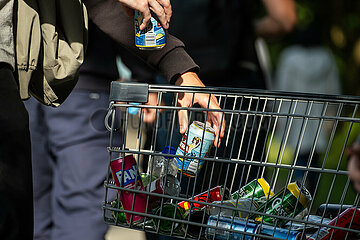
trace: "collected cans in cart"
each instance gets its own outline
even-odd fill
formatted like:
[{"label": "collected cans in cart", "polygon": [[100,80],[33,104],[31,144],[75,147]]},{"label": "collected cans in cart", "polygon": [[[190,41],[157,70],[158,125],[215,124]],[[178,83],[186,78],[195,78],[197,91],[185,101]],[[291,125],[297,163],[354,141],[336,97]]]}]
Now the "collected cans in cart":
[{"label": "collected cans in cart", "polygon": [[[261,240],[265,239],[290,240],[356,240],[360,239],[359,195],[352,187],[352,179],[348,175],[346,164],[348,159],[345,150],[357,136],[360,123],[359,107],[360,98],[311,94],[240,89],[165,86],[120,82],[111,82],[110,103],[104,124],[110,132],[109,151],[109,173],[105,182],[104,221],[108,224],[184,239],[242,239]],[[137,49],[159,49],[165,45],[166,35],[155,16],[145,30],[138,29],[143,17],[137,12],[135,18]],[[187,113],[189,124],[185,134],[179,134],[177,114],[179,110]],[[156,113],[150,132],[146,121],[148,112]],[[194,100],[186,107],[182,106],[181,101],[191,95]],[[137,116],[131,116],[129,109],[135,104],[139,111]],[[156,105],[151,102],[152,94],[157,94]],[[221,108],[213,108],[215,98]],[[204,105],[207,97],[209,109]],[[136,157],[141,166],[134,159],[130,154]],[[215,140],[220,144],[214,147]]]}]

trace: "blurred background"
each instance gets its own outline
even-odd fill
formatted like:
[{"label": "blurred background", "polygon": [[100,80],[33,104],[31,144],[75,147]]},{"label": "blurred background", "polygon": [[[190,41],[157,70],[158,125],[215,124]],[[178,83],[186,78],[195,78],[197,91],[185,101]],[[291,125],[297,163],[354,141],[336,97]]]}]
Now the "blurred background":
[{"label": "blurred background", "polygon": [[[359,81],[360,75],[360,1],[354,0],[339,1],[337,0],[330,0],[326,1],[322,0],[315,1],[307,0],[297,0],[296,5],[298,18],[298,22],[293,32],[281,39],[267,40],[273,71],[277,68],[280,56],[283,50],[294,43],[294,39],[300,32],[305,30],[310,26],[317,25],[321,45],[330,49],[335,59],[336,65],[338,68],[341,86],[343,94],[350,95],[359,95],[360,85]],[[264,10],[260,10],[258,14],[261,16]]]}]

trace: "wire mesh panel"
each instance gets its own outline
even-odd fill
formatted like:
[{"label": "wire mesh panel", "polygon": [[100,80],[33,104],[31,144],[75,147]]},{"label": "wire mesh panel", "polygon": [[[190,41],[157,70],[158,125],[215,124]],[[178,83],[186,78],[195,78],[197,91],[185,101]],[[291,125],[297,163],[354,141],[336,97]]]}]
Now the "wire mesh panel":
[{"label": "wire mesh panel", "polygon": [[[108,178],[105,182],[104,220],[107,224],[137,229],[158,234],[187,239],[360,239],[360,223],[359,196],[348,176],[346,148],[352,144],[360,133],[359,98],[343,96],[331,96],[235,89],[181,87],[123,83],[113,82],[108,113],[105,122],[110,132]],[[186,132],[180,130],[179,119],[188,119]],[[210,100],[215,96],[221,108],[216,108]],[[220,142],[221,129],[224,133]],[[184,98],[191,100],[184,104]]]}]

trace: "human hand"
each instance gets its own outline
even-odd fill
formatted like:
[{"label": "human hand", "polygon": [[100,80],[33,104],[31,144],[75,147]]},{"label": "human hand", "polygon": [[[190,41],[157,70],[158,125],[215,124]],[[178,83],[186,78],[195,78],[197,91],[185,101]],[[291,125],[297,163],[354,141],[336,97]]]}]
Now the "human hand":
[{"label": "human hand", "polygon": [[[155,108],[144,108],[143,117],[142,117],[144,122],[149,123],[153,123],[155,120],[157,112],[157,109]],[[159,105],[158,102],[158,94],[153,92],[151,93],[149,93],[149,97],[148,102],[144,105],[156,106],[160,105],[164,105],[163,102],[163,100]],[[159,109],[158,112],[161,112],[161,109]]]},{"label": "human hand", "polygon": [[140,26],[140,30],[144,30],[147,25],[151,17],[151,13],[150,10],[156,14],[157,15],[160,22],[165,29],[168,29],[171,16],[172,16],[172,11],[171,7],[170,0],[118,0],[122,5],[125,11],[129,16],[133,16],[134,14],[133,10],[137,10],[138,11],[142,14],[143,18],[142,22]]},{"label": "human hand", "polygon": [[[184,92],[179,94],[178,101],[179,106],[184,107],[190,107],[197,102],[202,108],[217,109],[221,109],[216,98],[213,94],[209,99],[209,94],[201,93],[195,93],[195,97],[193,93]],[[221,112],[213,111],[208,111],[207,122],[212,126],[215,131],[215,138],[214,145],[219,147],[221,143],[221,138],[225,137],[224,136],[225,128],[225,121]],[[198,77],[196,73],[190,72],[186,73],[182,74],[180,78],[175,82],[175,85],[181,86],[185,86],[206,87]],[[187,110],[179,110],[178,115],[180,127],[180,133],[183,134],[186,132],[188,125],[188,114]]]}]

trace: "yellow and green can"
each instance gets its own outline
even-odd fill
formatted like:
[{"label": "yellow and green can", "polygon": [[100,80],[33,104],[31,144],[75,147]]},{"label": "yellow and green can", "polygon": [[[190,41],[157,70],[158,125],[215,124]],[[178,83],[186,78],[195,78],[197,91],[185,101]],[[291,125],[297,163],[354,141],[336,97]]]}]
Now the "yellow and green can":
[{"label": "yellow and green can", "polygon": [[247,198],[257,198],[268,197],[270,194],[270,197],[274,195],[274,194],[270,188],[270,186],[264,178],[259,178],[253,180],[236,191],[237,192],[232,193],[232,198],[234,199]]},{"label": "yellow and green can", "polygon": [[292,218],[296,216],[306,209],[310,202],[311,202],[312,198],[308,190],[298,182],[294,182],[287,185],[287,187],[282,190],[272,197],[265,203],[260,206],[256,211],[259,212],[263,212],[271,216],[263,216],[257,215],[250,217],[258,221],[262,221],[271,225],[284,226],[289,220],[278,218],[279,216]]}]

